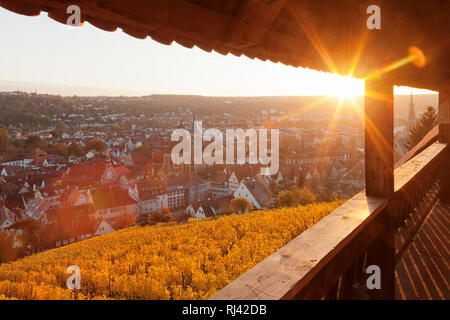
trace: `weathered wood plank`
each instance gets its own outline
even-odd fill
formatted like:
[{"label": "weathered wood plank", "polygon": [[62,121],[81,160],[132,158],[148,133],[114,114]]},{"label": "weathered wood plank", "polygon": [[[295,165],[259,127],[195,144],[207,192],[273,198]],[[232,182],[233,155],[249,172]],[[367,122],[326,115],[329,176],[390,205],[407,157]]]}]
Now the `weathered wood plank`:
[{"label": "weathered wood plank", "polygon": [[[301,292],[303,288],[313,283],[312,281],[318,274],[331,267],[326,273],[334,275],[335,279],[328,278],[331,287],[342,273],[336,273],[336,268],[341,268],[347,263],[351,264],[358,256],[351,252],[346,252],[348,260],[335,260],[336,263],[329,264],[337,255],[345,252],[344,248],[349,247],[350,244],[356,244],[360,247],[367,247],[372,240],[370,234],[366,232],[368,227],[387,205],[387,200],[383,198],[368,197],[362,191],[315,225],[301,234],[282,248],[261,262],[217,293],[210,299],[286,299],[293,298]],[[363,236],[354,242],[358,235]],[[380,224],[375,229],[383,228]],[[322,293],[326,293],[326,287]]]}]

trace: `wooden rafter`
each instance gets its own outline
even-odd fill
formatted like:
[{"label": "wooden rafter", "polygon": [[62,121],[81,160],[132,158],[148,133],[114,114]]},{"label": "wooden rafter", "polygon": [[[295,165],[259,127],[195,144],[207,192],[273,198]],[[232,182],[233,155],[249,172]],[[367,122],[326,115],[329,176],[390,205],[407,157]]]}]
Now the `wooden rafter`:
[{"label": "wooden rafter", "polygon": [[228,28],[228,32],[226,38],[226,43],[239,47],[248,47],[260,43],[263,38],[267,33],[287,1],[285,0],[274,0],[270,1],[266,0],[245,0],[241,5],[236,15]]}]

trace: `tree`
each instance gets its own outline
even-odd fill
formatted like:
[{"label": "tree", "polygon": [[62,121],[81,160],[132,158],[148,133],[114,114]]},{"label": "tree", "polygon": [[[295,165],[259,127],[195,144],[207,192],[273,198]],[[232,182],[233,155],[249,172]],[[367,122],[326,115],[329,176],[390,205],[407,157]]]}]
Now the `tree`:
[{"label": "tree", "polygon": [[83,151],[80,145],[75,142],[72,142],[68,147],[68,149],[69,155],[73,155],[74,156],[79,157],[83,156]]},{"label": "tree", "polygon": [[19,250],[18,248],[14,248],[14,237],[15,233],[11,232],[0,231],[0,264],[3,263],[11,261],[17,258],[19,254]]},{"label": "tree", "polygon": [[135,224],[136,220],[136,215],[134,214],[128,213],[130,214],[125,214],[117,217],[115,222],[113,226],[114,229],[117,230],[129,227]]},{"label": "tree", "polygon": [[86,144],[85,148],[85,152],[89,152],[91,150],[101,151],[105,149],[106,148],[106,144],[103,140],[96,138],[89,140]]},{"label": "tree", "polygon": [[230,209],[233,211],[240,213],[248,211],[253,209],[253,207],[250,201],[243,197],[237,197],[239,198],[232,199],[230,203]]},{"label": "tree", "polygon": [[277,199],[278,201],[278,205],[281,207],[291,207],[296,206],[296,200],[294,192],[290,191],[286,191],[278,195]]},{"label": "tree", "polygon": [[17,231],[22,230],[22,236],[24,247],[28,247],[31,253],[35,253],[37,249],[41,243],[42,232],[44,228],[40,221],[35,220],[30,218],[23,220],[19,221],[8,227],[9,230],[15,230]]},{"label": "tree", "polygon": [[69,153],[68,148],[62,143],[55,143],[49,146],[49,152],[53,154],[58,155],[65,157],[68,157]]},{"label": "tree", "polygon": [[151,224],[155,224],[159,222],[168,222],[172,220],[173,218],[169,208],[165,207],[162,207],[160,208],[151,214],[150,213],[149,221]]},{"label": "tree", "polygon": [[0,128],[0,151],[6,151],[6,149],[9,144],[10,140],[10,136],[7,130],[3,128]]},{"label": "tree", "polygon": [[57,137],[61,137],[63,133],[67,130],[67,128],[64,122],[62,121],[58,121],[56,125],[56,126],[55,130],[54,130],[57,136]]},{"label": "tree", "polygon": [[296,187],[292,188],[294,189],[298,200],[298,204],[300,205],[304,205],[312,203],[316,201],[316,198],[309,188],[305,187],[304,187],[300,189]]},{"label": "tree", "polygon": [[30,149],[41,148],[45,147],[45,142],[38,136],[32,136],[28,138],[25,143],[25,147]]},{"label": "tree", "polygon": [[409,139],[405,146],[410,149],[417,145],[425,136],[428,132],[436,126],[438,122],[437,117],[438,117],[435,110],[432,106],[428,106],[426,111],[419,119],[410,131],[409,134]]},{"label": "tree", "polygon": [[278,196],[278,205],[281,207],[296,207],[300,205],[304,205],[312,203],[316,201],[315,195],[311,192],[309,188],[305,187],[301,188],[294,186],[289,190],[284,192]]}]

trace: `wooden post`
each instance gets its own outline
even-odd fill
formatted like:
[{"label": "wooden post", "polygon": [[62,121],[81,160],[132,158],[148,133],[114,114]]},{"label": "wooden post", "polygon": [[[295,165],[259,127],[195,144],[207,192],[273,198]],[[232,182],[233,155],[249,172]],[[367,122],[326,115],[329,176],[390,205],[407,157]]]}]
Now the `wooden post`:
[{"label": "wooden post", "polygon": [[381,273],[381,289],[367,290],[371,299],[395,299],[395,276],[394,265],[395,261],[394,232],[395,211],[393,207],[394,180],[393,125],[394,118],[393,107],[393,85],[391,81],[380,78],[365,80],[365,99],[364,103],[365,113],[365,165],[366,195],[376,197],[388,198],[390,203],[384,213],[385,232],[369,247],[366,267],[370,265],[376,265],[380,267]]},{"label": "wooden post", "polygon": [[365,99],[364,103],[365,115],[365,166],[366,194],[369,196],[389,198],[393,192],[394,179],[393,174],[394,159],[393,152],[393,85],[388,81],[377,78],[365,81]]},{"label": "wooden post", "polygon": [[[450,143],[450,79],[440,87],[439,92],[439,141],[443,143]],[[447,147],[447,153],[444,161],[441,166],[439,174],[440,192],[440,203],[450,204],[450,172],[449,168],[450,162],[450,152]]]}]

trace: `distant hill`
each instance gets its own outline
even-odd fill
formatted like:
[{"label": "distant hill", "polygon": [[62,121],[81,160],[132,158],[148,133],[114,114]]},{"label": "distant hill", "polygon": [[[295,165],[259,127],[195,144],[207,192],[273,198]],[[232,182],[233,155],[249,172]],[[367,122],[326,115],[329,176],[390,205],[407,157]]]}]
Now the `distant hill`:
[{"label": "distant hill", "polygon": [[[213,97],[190,95],[152,95],[147,97],[150,101],[162,103],[169,105],[175,105],[193,108],[199,108],[209,106],[231,112],[245,112],[252,111],[256,112],[273,109],[277,111],[282,110],[290,114],[296,114],[310,116],[330,116],[339,104],[340,99],[336,97],[328,98],[321,96],[273,96],[251,97]],[[413,96],[416,112],[422,112],[430,105],[437,108],[438,104],[438,94],[422,94]],[[408,115],[410,97],[407,95],[395,95],[394,100],[395,114],[400,115]],[[348,100],[344,100],[342,104],[343,114],[353,114],[356,116],[353,105]],[[358,109],[363,105],[363,96],[355,97],[355,102]],[[245,106],[244,110],[241,109]]]},{"label": "distant hill", "polygon": [[[4,94],[0,102],[0,115],[5,115],[5,108],[14,110],[14,116],[20,118],[21,114],[25,112],[30,116],[35,116],[39,118],[46,115],[53,115],[68,111],[67,105],[75,107],[84,104],[96,106],[107,105],[115,110],[127,110],[131,112],[168,111],[174,112],[185,109],[189,109],[196,115],[208,115],[220,114],[224,112],[245,116],[273,109],[277,112],[281,111],[292,117],[311,117],[328,118],[335,114],[336,108],[340,107],[340,115],[357,117],[357,113],[352,103],[346,100],[340,105],[340,99],[336,97],[308,96],[274,96],[252,97],[215,97],[192,95],[157,95],[126,97],[100,97],[90,96],[86,97],[50,95],[41,95],[39,90],[37,95],[29,95],[22,99],[18,99]],[[429,105],[437,107],[439,99],[437,95],[414,95],[415,112],[422,113]],[[409,105],[409,95],[395,95],[395,114],[407,116]],[[360,108],[363,104],[363,97],[355,97],[356,108]],[[0,122],[4,125],[9,125],[5,117]],[[51,104],[52,108],[42,107]],[[24,108],[27,104],[31,107]],[[14,120],[9,124],[15,124]],[[41,118],[40,122],[46,120]],[[62,110],[59,106],[63,106]]]}]

